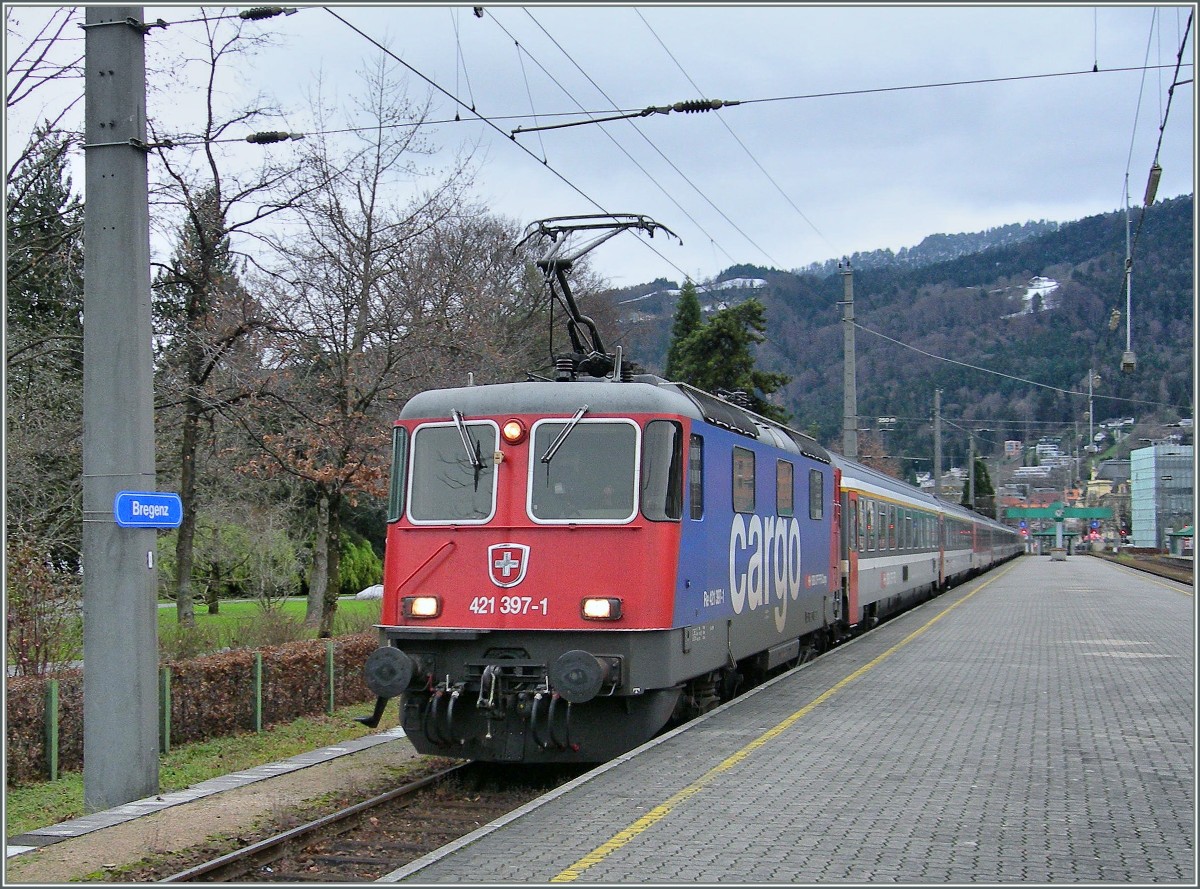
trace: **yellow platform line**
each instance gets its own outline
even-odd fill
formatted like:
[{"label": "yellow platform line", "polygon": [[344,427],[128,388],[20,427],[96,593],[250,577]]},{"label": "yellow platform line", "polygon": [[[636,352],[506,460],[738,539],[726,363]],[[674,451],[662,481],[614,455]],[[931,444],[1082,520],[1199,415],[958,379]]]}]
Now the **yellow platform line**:
[{"label": "yellow platform line", "polygon": [[700,777],[645,814],[632,824],[552,878],[550,882],[570,882],[576,880],[588,869],[599,863],[671,813],[679,805],[700,791],[717,777],[740,763],[848,685],[861,677],[920,636],[936,623],[976,594],[1011,571],[1017,563],[1013,562],[1009,566],[939,613],[923,625],[865,665],[845,677],[809,703],[734,753]]}]

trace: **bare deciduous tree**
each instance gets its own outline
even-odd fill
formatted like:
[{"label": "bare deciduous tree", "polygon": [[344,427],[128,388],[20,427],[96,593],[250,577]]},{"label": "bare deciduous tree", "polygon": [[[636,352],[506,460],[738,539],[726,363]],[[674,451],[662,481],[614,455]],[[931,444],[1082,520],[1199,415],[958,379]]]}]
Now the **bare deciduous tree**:
[{"label": "bare deciduous tree", "polygon": [[[68,116],[83,100],[83,38],[77,27],[82,19],[83,7],[42,8],[5,6],[6,36],[12,48],[6,67],[6,111],[10,112],[18,106],[27,106],[39,99],[45,98],[34,117],[40,122],[39,130],[61,132],[71,137],[64,141],[64,149],[81,142],[81,134],[67,127]],[[6,181],[12,182],[18,169],[27,165],[39,148],[38,140],[30,139],[23,150],[16,152],[10,157]],[[22,194],[10,192],[10,199],[21,201]]]},{"label": "bare deciduous tree", "polygon": [[[341,507],[362,494],[383,494],[388,429],[383,422],[428,373],[432,344],[426,296],[408,285],[402,273],[422,238],[460,210],[462,193],[469,184],[465,161],[439,175],[432,189],[401,200],[396,195],[412,195],[410,182],[419,176],[418,159],[429,152],[421,129],[429,108],[412,105],[382,63],[363,76],[364,94],[354,111],[371,125],[356,132],[353,148],[343,153],[322,134],[306,141],[308,195],[299,205],[298,230],[276,244],[287,265],[275,275],[271,322],[269,389],[256,402],[264,410],[251,430],[263,453],[246,468],[267,473],[285,471],[309,487],[315,510],[315,537],[306,622],[328,636],[336,607]],[[325,117],[317,129],[333,130]]]},{"label": "bare deciduous tree", "polygon": [[271,218],[290,208],[303,197],[296,159],[272,151],[250,166],[228,149],[231,133],[244,137],[253,126],[277,114],[261,97],[229,112],[223,108],[219,79],[267,39],[244,33],[244,21],[203,15],[204,116],[195,132],[172,133],[169,140],[155,131],[155,141],[176,146],[159,151],[164,178],[154,188],[154,201],[176,218],[182,217],[176,253],[168,263],[160,265],[155,283],[159,326],[159,413],[178,434],[179,492],[183,505],[183,521],[177,537],[175,592],[178,621],[186,626],[195,623],[192,596],[193,547],[198,515],[197,454],[219,415],[247,397],[259,381],[255,375],[239,378],[232,372],[234,352],[250,348],[249,339],[263,321],[257,300],[240,281],[239,272],[250,260],[250,253],[239,253],[234,239],[254,239]]}]

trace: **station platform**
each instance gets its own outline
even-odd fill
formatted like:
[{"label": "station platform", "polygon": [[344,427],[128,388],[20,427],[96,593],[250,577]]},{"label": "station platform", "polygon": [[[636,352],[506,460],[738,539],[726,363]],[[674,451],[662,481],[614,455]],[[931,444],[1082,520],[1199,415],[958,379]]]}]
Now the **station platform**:
[{"label": "station platform", "polygon": [[1196,884],[1195,601],[1192,588],[1081,555],[1061,561],[1026,555],[942,596],[682,727],[586,774],[522,809],[382,878],[385,882],[505,884],[589,883],[917,883],[1084,882]]}]

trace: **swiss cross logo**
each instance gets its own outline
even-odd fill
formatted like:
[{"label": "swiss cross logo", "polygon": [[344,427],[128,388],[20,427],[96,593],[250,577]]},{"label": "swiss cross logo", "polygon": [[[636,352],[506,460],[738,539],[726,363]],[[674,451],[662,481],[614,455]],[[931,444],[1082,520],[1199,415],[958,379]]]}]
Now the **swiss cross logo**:
[{"label": "swiss cross logo", "polygon": [[512,543],[502,543],[489,546],[488,557],[491,581],[497,586],[503,588],[513,587],[521,583],[525,577],[528,564],[529,549],[527,545]]}]

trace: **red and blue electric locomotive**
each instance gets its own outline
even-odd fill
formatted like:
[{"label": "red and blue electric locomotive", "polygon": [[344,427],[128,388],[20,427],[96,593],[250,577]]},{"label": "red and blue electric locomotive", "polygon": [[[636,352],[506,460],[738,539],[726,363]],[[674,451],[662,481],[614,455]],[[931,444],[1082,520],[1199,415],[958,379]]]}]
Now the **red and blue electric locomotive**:
[{"label": "red and blue electric locomotive", "polygon": [[[574,352],[558,358],[557,379],[433,390],[410,399],[395,424],[380,646],[366,661],[366,680],[379,701],[367,723],[376,725],[389,698],[400,697],[403,729],[419,752],[504,762],[600,762],[625,753],[670,725],[712,709],[744,685],[817,652],[915,595],[932,594],[945,580],[947,505],[825,451],[816,441],[723,398],[655,377],[625,373],[571,297],[565,274],[581,253],[562,259],[552,250],[542,268],[561,288]],[[548,220],[537,231],[552,238],[590,226],[614,230],[657,226],[640,216],[618,225],[607,216],[603,223]],[[964,510],[952,519],[999,535],[1010,531]],[[854,487],[843,490],[841,476],[854,475]]]}]

